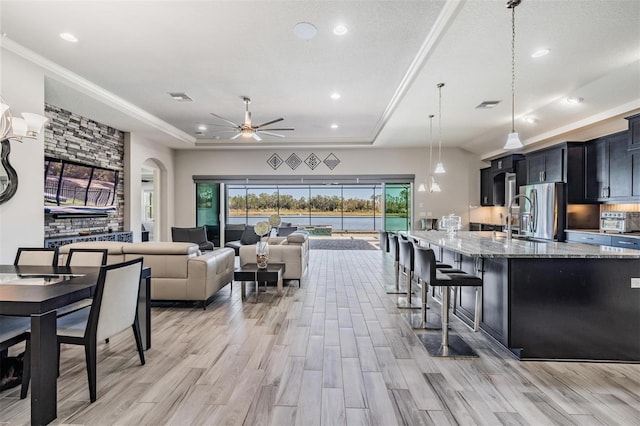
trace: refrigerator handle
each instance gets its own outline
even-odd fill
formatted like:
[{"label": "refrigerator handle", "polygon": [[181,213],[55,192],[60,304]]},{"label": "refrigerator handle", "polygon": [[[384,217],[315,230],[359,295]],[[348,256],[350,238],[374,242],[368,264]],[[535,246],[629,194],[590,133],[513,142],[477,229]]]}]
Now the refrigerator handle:
[{"label": "refrigerator handle", "polygon": [[533,188],[530,193],[531,203],[532,204],[531,209],[531,213],[530,232],[534,233],[537,231],[538,209],[537,189]]}]

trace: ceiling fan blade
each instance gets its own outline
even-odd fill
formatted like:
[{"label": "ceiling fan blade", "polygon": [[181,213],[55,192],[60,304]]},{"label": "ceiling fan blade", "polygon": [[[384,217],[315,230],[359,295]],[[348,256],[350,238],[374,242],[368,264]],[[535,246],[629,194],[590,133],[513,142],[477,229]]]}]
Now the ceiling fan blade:
[{"label": "ceiling fan blade", "polygon": [[231,130],[221,130],[215,131],[212,133],[216,134],[221,133],[237,132],[237,130],[233,129],[229,129]]},{"label": "ceiling fan blade", "polygon": [[235,127],[239,127],[241,126],[229,120],[214,113],[209,113],[213,116],[230,124],[234,126]]},{"label": "ceiling fan blade", "polygon": [[234,125],[233,126],[226,124],[207,123],[206,123],[204,124],[207,126],[212,126],[228,128],[236,129],[239,127]]},{"label": "ceiling fan blade", "polygon": [[240,137],[241,135],[241,133],[237,133],[237,134],[230,138],[230,140],[234,140]]},{"label": "ceiling fan blade", "polygon": [[281,121],[285,119],[281,117],[261,124],[254,127],[256,129],[272,124]]},{"label": "ceiling fan blade", "polygon": [[258,142],[262,141],[262,139],[258,134],[254,132],[252,135],[253,138]]},{"label": "ceiling fan blade", "polygon": [[260,131],[293,131],[296,129],[292,128],[270,128],[266,129],[260,129]]},{"label": "ceiling fan blade", "polygon": [[267,131],[262,130],[258,130],[255,132],[260,132],[262,134],[278,137],[283,138],[286,136],[278,134]]}]

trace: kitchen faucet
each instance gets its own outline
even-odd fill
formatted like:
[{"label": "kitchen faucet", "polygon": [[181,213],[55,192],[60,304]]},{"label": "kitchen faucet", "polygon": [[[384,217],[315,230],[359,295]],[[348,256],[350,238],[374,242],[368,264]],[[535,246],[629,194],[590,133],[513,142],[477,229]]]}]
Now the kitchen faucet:
[{"label": "kitchen faucet", "polygon": [[512,207],[515,201],[520,198],[525,198],[533,207],[533,203],[530,198],[523,194],[518,194],[513,196],[508,205],[507,212],[507,233],[506,238],[510,240],[512,237]]}]

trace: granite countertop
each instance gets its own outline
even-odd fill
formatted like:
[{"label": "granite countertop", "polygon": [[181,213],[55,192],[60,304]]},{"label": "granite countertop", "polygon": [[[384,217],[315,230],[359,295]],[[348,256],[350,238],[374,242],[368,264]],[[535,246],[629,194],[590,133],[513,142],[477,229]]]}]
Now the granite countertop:
[{"label": "granite countertop", "polygon": [[640,232],[621,233],[613,232],[602,232],[598,229],[565,229],[565,232],[572,232],[589,233],[610,236],[627,237],[640,239]]},{"label": "granite countertop", "polygon": [[421,240],[467,256],[519,258],[615,258],[640,259],[640,250],[627,249],[623,248],[575,243],[552,242],[523,240],[515,238],[508,240],[504,232],[480,231],[460,231],[452,235],[444,231],[413,231],[408,234]]}]

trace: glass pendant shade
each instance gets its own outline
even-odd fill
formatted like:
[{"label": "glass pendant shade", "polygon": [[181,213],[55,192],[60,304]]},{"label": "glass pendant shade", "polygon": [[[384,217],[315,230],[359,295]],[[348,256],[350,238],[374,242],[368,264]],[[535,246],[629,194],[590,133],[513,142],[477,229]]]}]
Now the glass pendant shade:
[{"label": "glass pendant shade", "polygon": [[431,182],[429,190],[431,192],[441,192],[441,189],[439,185],[433,176],[431,176]]},{"label": "glass pendant shade", "polygon": [[418,192],[425,192],[427,191],[426,186],[424,183],[421,183],[418,188]]},{"label": "glass pendant shade", "polygon": [[442,174],[446,173],[446,171],[444,167],[442,162],[438,162],[434,171],[434,173],[438,174]]},{"label": "glass pendant shade", "polygon": [[508,134],[508,137],[506,142],[504,146],[504,149],[511,150],[520,148],[524,147],[521,141],[517,132],[513,132]]}]

